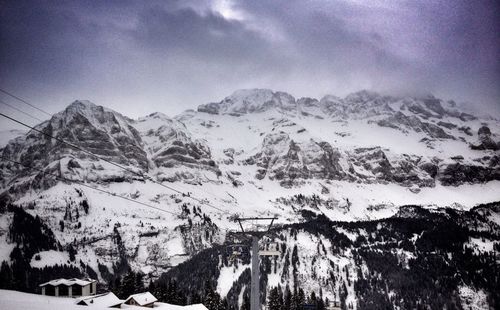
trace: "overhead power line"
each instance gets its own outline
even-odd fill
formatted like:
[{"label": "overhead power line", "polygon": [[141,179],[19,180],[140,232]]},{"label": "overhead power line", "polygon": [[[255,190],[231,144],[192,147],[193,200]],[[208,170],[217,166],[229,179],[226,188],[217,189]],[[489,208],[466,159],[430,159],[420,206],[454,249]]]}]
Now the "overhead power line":
[{"label": "overhead power line", "polygon": [[[23,123],[13,118],[0,113],[0,115],[5,117],[26,127],[36,131],[54,139],[60,142],[70,146],[79,150],[87,154],[111,164],[119,168],[141,177],[170,190],[184,196],[183,192],[172,187],[156,181],[151,177],[122,166],[116,163],[101,157],[95,154],[66,141],[49,135],[42,131],[38,130],[33,127]],[[25,100],[11,93],[0,88],[0,92],[2,92],[50,116],[52,116],[51,114],[39,108]],[[189,198],[202,204],[219,211],[220,212],[227,214],[228,212],[212,205],[205,201],[189,195],[185,195]],[[33,118],[37,118],[32,115],[26,112],[16,109],[22,113],[27,115]],[[215,197],[223,199],[212,193],[208,193]]]},{"label": "overhead power line", "polygon": [[59,142],[69,146],[83,152],[88,155],[92,156],[98,159],[106,162],[123,170],[133,174],[140,177],[145,180],[148,180],[165,188],[189,198],[201,204],[214,209],[225,214],[229,213],[228,212],[209,203],[201,199],[188,195],[186,195],[181,191],[157,181],[156,181],[151,177],[147,175],[140,173],[97,155],[78,146],[68,142],[64,140],[53,136],[45,132],[27,124],[21,121],[7,115],[0,113],[0,117],[1,116],[30,129],[46,136]]},{"label": "overhead power line", "polygon": [[180,216],[180,214],[171,211],[165,210],[143,202],[114,193],[92,186],[87,184],[82,181],[69,179],[46,171],[42,169],[31,167],[11,159],[2,156],[2,159],[19,165],[23,166],[28,169],[37,171],[41,172],[45,174],[51,175],[63,181],[74,183],[94,190],[108,194],[112,196],[116,197],[145,206],[151,208],[155,209],[159,211],[168,213],[176,216]]},{"label": "overhead power line", "polygon": [[62,139],[53,136],[45,132],[27,124],[12,117],[6,115],[0,112],[0,116],[1,116],[19,124],[44,135],[59,142],[74,148],[94,157],[104,161],[113,165],[119,168],[140,176],[144,178],[146,178],[144,176],[137,172],[106,159],[99,156],[82,148],[71,143],[67,142]]},{"label": "overhead power line", "polygon": [[38,121],[43,122],[43,120],[26,112],[25,112],[18,108],[9,104],[10,103],[5,102],[2,100],[0,100],[0,103],[13,109],[21,113],[34,119]]},{"label": "overhead power line", "polygon": [[7,91],[0,88],[0,92],[1,92],[11,97],[16,99],[29,106],[49,116],[53,116],[52,115],[44,110],[37,107],[31,104],[25,100]]}]

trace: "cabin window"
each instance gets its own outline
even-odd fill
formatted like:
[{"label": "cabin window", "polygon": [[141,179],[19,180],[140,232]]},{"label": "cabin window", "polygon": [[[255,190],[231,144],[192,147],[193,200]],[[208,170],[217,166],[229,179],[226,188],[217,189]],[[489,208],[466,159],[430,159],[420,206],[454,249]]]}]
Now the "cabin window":
[{"label": "cabin window", "polygon": [[90,286],[90,294],[93,294],[94,293],[93,289],[94,287],[93,283],[91,283]]},{"label": "cabin window", "polygon": [[72,288],[72,295],[75,296],[81,296],[82,294],[82,287],[79,285],[73,285]]},{"label": "cabin window", "polygon": [[45,295],[51,296],[55,296],[55,287],[51,285],[46,285],[45,288]]},{"label": "cabin window", "polygon": [[67,296],[69,295],[69,291],[68,287],[64,285],[60,285],[59,288],[59,296]]}]

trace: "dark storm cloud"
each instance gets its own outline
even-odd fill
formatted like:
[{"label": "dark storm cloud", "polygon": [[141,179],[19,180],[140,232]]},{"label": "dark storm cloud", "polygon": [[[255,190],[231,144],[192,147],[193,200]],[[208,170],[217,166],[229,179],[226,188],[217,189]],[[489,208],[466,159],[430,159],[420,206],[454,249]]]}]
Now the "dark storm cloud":
[{"label": "dark storm cloud", "polygon": [[[351,90],[361,86],[390,92],[423,93],[436,92],[442,95],[485,101],[498,107],[500,95],[500,49],[499,6],[492,1],[411,1],[407,2],[385,1],[341,1],[331,2],[307,1],[273,1],[273,6],[261,2],[239,1],[241,8],[258,16],[265,16],[279,24],[296,48],[298,57],[318,71],[328,67],[332,80],[339,76],[352,81],[342,86]],[[338,91],[343,91],[332,85]]]},{"label": "dark storm cloud", "polygon": [[64,10],[53,4],[38,5],[34,3],[21,1],[13,1],[2,5],[1,16],[0,49],[1,65],[0,69],[2,81],[13,79],[37,79],[41,81],[63,82],[68,76],[79,72],[80,68],[85,64],[82,60],[98,57],[97,51],[91,48],[95,33],[99,31],[96,25],[82,23],[75,12]]},{"label": "dark storm cloud", "polygon": [[172,114],[208,101],[217,100],[240,87],[266,87],[287,91],[297,96],[321,96],[327,93],[342,95],[364,88],[400,94],[431,93],[460,100],[472,101],[476,107],[498,107],[500,95],[499,8],[494,1],[412,1],[408,2],[370,1],[233,1],[225,0],[191,1],[11,1],[0,4],[0,84],[54,112],[74,99],[86,98],[135,116],[158,110]]},{"label": "dark storm cloud", "polygon": [[173,10],[166,10],[156,6],[140,14],[137,27],[130,33],[140,46],[146,46],[156,49],[159,53],[167,56],[171,53],[185,53],[207,61],[225,62],[230,61],[241,62],[242,60],[253,61],[257,58],[264,63],[270,58],[277,56],[272,51],[270,44],[258,34],[249,30],[239,21],[225,19],[222,15],[209,12],[202,16],[190,8],[185,8]]}]

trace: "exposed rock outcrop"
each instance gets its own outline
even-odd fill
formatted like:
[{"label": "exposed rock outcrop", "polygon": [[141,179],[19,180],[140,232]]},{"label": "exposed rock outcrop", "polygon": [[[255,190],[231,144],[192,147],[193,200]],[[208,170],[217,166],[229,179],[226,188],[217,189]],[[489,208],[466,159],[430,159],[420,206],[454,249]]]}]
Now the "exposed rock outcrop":
[{"label": "exposed rock outcrop", "polygon": [[495,142],[492,138],[492,136],[490,128],[486,126],[482,126],[478,131],[478,144],[472,144],[470,145],[471,149],[478,150],[493,150],[495,151],[500,149],[500,140],[499,142]]}]

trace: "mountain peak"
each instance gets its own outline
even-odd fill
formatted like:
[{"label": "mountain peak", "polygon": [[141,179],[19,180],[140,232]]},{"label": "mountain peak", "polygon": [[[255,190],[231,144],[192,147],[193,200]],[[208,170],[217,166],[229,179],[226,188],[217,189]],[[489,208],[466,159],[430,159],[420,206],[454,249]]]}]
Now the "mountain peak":
[{"label": "mountain peak", "polygon": [[253,88],[251,89],[240,89],[233,92],[230,96],[225,98],[240,99],[245,99],[261,97],[260,98],[268,97],[272,97],[274,93],[272,90],[268,89]]},{"label": "mountain peak", "polygon": [[70,106],[73,105],[78,105],[82,106],[80,105],[87,106],[96,106],[95,104],[88,100],[77,100],[73,101],[70,105]]},{"label": "mountain peak", "polygon": [[255,112],[256,111],[265,110],[265,105],[274,101],[275,94],[272,90],[268,89],[256,89],[243,89],[235,91],[231,96],[225,98],[222,102],[229,104],[234,112],[241,113]]},{"label": "mountain peak", "polygon": [[374,99],[380,97],[380,94],[376,92],[367,90],[361,90],[350,94],[345,97],[345,100],[350,101],[357,101],[355,102],[364,101],[369,101]]},{"label": "mountain peak", "polygon": [[72,116],[70,115],[78,114],[86,116],[90,116],[103,113],[107,109],[101,106],[99,106],[95,104],[88,100],[76,100],[71,103],[71,104],[67,106],[65,110],[56,114],[55,116],[63,114],[67,116]]},{"label": "mountain peak", "polygon": [[123,123],[127,118],[118,112],[103,106],[97,105],[92,102],[88,100],[74,100],[65,110],[53,115],[56,119],[61,117],[68,120],[73,118],[77,115],[83,116],[93,123],[103,123],[112,120],[113,116],[118,119],[120,119]]},{"label": "mountain peak", "polygon": [[94,109],[99,106],[97,106],[97,105],[88,100],[76,100],[71,103],[71,104],[67,106],[66,110],[79,110],[77,111],[85,110],[89,110]]},{"label": "mountain peak", "polygon": [[139,118],[139,120],[144,119],[154,119],[167,120],[171,120],[171,118],[165,114],[161,112],[155,112],[143,117]]},{"label": "mountain peak", "polygon": [[287,108],[295,106],[296,102],[294,97],[285,92],[275,92],[269,89],[261,89],[255,88],[253,89],[244,89],[238,90],[218,103],[210,103],[199,106],[197,111],[213,114],[242,114],[263,112],[275,108]]}]

